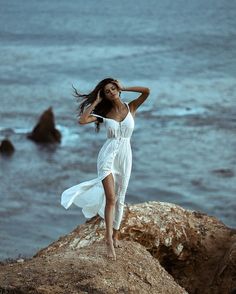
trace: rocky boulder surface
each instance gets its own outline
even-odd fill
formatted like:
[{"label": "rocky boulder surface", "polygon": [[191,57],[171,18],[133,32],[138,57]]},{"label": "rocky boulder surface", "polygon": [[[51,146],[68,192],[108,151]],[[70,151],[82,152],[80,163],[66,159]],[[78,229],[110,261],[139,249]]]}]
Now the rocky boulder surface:
[{"label": "rocky boulder surface", "polygon": [[145,248],[136,242],[128,241],[122,242],[122,248],[117,249],[117,261],[107,260],[104,241],[97,241],[92,244],[76,250],[69,248],[49,254],[35,257],[28,261],[22,262],[15,264],[8,264],[0,269],[0,291],[6,291],[6,293],[69,293],[102,293],[106,294],[121,293],[158,293],[162,294],[171,293],[187,293],[184,289],[177,285],[172,277],[160,266],[159,262],[150,255]]},{"label": "rocky boulder surface", "polygon": [[0,290],[10,293],[164,293],[194,293],[209,294],[214,293],[233,294],[236,288],[236,239],[235,230],[227,227],[217,219],[198,212],[187,210],[173,204],[158,202],[149,202],[130,206],[126,208],[120,234],[120,238],[122,247],[116,249],[117,261],[107,259],[105,251],[104,237],[105,227],[102,218],[96,217],[79,226],[69,234],[61,238],[44,249],[40,250],[32,259],[0,265]]},{"label": "rocky boulder surface", "polygon": [[38,122],[32,131],[27,137],[32,140],[38,143],[60,143],[61,139],[61,135],[60,131],[55,128],[55,122],[54,115],[52,110],[52,106],[45,111],[43,113],[40,117],[39,121]]}]

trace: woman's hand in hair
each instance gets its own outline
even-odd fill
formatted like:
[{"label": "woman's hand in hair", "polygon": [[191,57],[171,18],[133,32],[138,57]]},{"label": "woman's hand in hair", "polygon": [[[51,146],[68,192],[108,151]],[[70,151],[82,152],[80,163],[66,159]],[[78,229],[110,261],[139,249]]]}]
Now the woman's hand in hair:
[{"label": "woman's hand in hair", "polygon": [[114,82],[116,85],[119,91],[125,90],[123,89],[125,88],[121,85],[120,81],[116,80],[114,80]]}]

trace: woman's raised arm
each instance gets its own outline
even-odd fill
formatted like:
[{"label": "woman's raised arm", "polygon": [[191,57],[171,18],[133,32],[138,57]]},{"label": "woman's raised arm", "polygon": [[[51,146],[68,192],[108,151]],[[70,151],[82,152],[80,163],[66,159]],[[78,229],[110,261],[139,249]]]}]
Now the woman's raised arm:
[{"label": "woman's raised arm", "polygon": [[96,117],[91,115],[92,112],[97,105],[98,104],[100,103],[102,99],[100,95],[100,90],[97,95],[96,101],[95,99],[84,111],[80,116],[79,119],[79,124],[85,124],[97,121],[97,119]]},{"label": "woman's raised arm", "polygon": [[137,86],[131,87],[124,87],[118,82],[120,81],[116,81],[116,83],[120,91],[124,91],[137,92],[142,94],[136,98],[129,103],[130,111],[133,113],[135,113],[137,109],[148,97],[150,93],[150,89],[146,87],[141,87]]}]

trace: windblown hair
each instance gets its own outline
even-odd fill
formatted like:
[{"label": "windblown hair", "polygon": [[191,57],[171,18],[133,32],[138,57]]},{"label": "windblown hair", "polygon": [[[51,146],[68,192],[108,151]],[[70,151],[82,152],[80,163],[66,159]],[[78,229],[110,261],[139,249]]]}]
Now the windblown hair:
[{"label": "windblown hair", "polygon": [[[106,78],[99,82],[93,90],[88,94],[83,94],[79,93],[77,89],[73,87],[74,91],[74,95],[77,99],[77,101],[79,104],[77,110],[78,116],[79,116],[83,113],[84,109],[90,105],[96,100],[99,90],[101,90],[100,93],[102,100],[94,109],[93,113],[96,114],[106,117],[106,114],[111,110],[112,106],[111,102],[107,99],[105,95],[104,88],[108,83],[113,83],[116,85],[114,82],[115,80],[112,78]],[[101,119],[97,118],[99,119],[95,122],[96,126],[96,131],[99,132],[100,128]],[[79,100],[83,99],[83,101],[82,102]]]}]

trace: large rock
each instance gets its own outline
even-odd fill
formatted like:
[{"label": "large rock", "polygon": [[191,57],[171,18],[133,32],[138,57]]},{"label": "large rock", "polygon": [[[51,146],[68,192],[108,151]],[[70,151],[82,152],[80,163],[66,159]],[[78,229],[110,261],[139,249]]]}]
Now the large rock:
[{"label": "large rock", "polygon": [[34,293],[41,294],[46,293],[50,294],[57,293],[65,294],[76,293],[110,294],[119,293],[138,293],[143,294],[147,293],[160,294],[188,294],[185,290],[175,283],[174,279],[161,267],[157,259],[154,259],[143,246],[135,242],[127,241],[122,242],[123,247],[117,250],[117,261],[113,261],[106,258],[105,245],[103,241],[98,241],[91,245],[78,249],[65,248],[49,254],[38,256],[22,263],[8,264],[4,266],[0,267],[0,293]]},{"label": "large rock", "polygon": [[44,111],[40,118],[38,123],[36,125],[33,130],[27,137],[32,140],[38,143],[60,143],[61,139],[61,133],[55,128],[55,124],[54,115],[51,107]]},{"label": "large rock", "polygon": [[117,255],[117,261],[106,260],[103,241],[105,229],[103,220],[97,217],[78,227],[72,232],[38,252],[32,259],[21,264],[9,264],[0,266],[0,289],[10,289],[10,285],[22,292],[25,286],[25,293],[30,293],[29,289],[37,289],[38,293],[78,293],[75,291],[86,291],[80,293],[185,293],[184,287],[188,293],[212,294],[225,294],[232,293],[236,287],[236,242],[235,231],[227,227],[215,218],[204,214],[187,210],[172,204],[156,202],[150,202],[131,206],[126,209],[121,229],[120,239],[123,247],[116,249]]},{"label": "large rock", "polygon": [[13,145],[9,139],[5,139],[1,141],[0,144],[0,153],[4,155],[12,155],[14,153],[15,149]]}]

